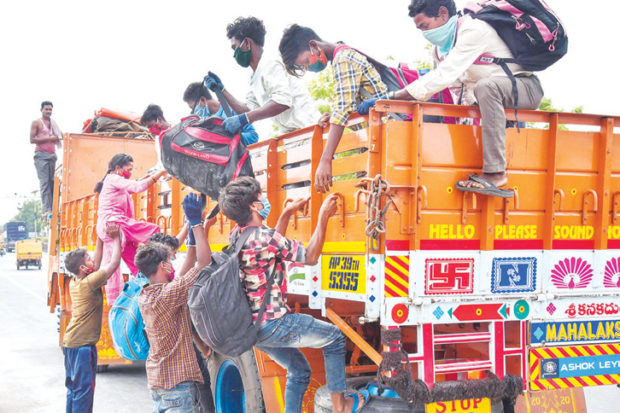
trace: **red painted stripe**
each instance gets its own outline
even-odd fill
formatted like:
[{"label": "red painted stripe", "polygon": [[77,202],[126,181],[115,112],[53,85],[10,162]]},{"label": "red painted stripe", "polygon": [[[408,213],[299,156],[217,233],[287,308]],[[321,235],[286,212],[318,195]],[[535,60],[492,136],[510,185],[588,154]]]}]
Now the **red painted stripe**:
[{"label": "red painted stripe", "polygon": [[504,377],[505,372],[504,357],[504,326],[503,321],[493,323],[494,325],[495,338],[494,342],[495,346],[495,373],[501,381]]},{"label": "red painted stripe", "polygon": [[398,294],[391,289],[387,286],[385,286],[385,292],[387,297],[399,297],[399,294]]},{"label": "red painted stripe", "polygon": [[596,356],[596,353],[588,346],[583,346],[582,349],[591,356]]},{"label": "red painted stripe", "polygon": [[480,240],[420,240],[420,250],[480,250]]},{"label": "red painted stripe", "polygon": [[595,382],[598,385],[603,385],[605,384],[601,382],[601,381],[596,378],[596,376],[588,376],[588,378]]},{"label": "red painted stripe", "polygon": [[433,324],[423,324],[423,339],[424,373],[424,380],[427,385],[432,385],[435,381],[435,376],[434,355]]},{"label": "red painted stripe", "polygon": [[552,244],[552,249],[594,249],[594,240],[554,240]]},{"label": "red painted stripe", "polygon": [[546,380],[546,381],[549,385],[555,389],[560,389],[561,387],[557,381],[553,380],[549,379],[551,380]]},{"label": "red painted stripe", "polygon": [[424,358],[424,356],[409,356],[409,361],[411,362],[418,361],[422,361]]},{"label": "red painted stripe", "polygon": [[406,273],[403,271],[408,271],[409,267],[409,263],[404,261],[403,257],[397,256],[392,256],[391,255],[390,260],[394,262],[403,268],[405,270],[399,270],[398,272],[402,274],[403,276],[408,277],[408,272]]},{"label": "red painted stripe", "polygon": [[620,239],[618,240],[608,240],[608,249],[620,249]]},{"label": "red painted stripe", "polygon": [[387,250],[396,251],[409,251],[409,240],[385,240],[385,245]]},{"label": "red painted stripe", "polygon": [[[408,284],[408,277],[405,276],[400,270],[395,267],[390,263],[386,261],[385,265],[387,269],[388,269],[394,273],[395,274],[392,275],[397,277],[403,281]],[[386,275],[387,277],[387,272]]]},{"label": "red painted stripe", "polygon": [[561,380],[564,384],[570,388],[571,388],[575,387],[573,383],[569,380],[566,378],[561,378],[558,380]]},{"label": "red painted stripe", "polygon": [[[565,349],[561,347],[557,347],[556,350],[560,352],[564,357],[568,358],[572,357]],[[573,350],[575,350],[574,348]]]},{"label": "red painted stripe", "polygon": [[603,377],[610,381],[610,382],[615,383],[618,381],[615,378],[610,375],[603,375]]},{"label": "red painted stripe", "polygon": [[573,377],[573,379],[575,379],[577,381],[582,385],[580,386],[586,387],[590,385],[584,381],[581,377]]},{"label": "red painted stripe", "polygon": [[[386,281],[388,281],[392,283],[392,285],[400,291],[405,294],[408,294],[408,290],[406,289],[402,286],[392,277],[390,277],[386,272],[385,277]],[[386,284],[386,289],[388,289],[389,288]]]},{"label": "red painted stripe", "polygon": [[602,353],[605,354],[609,353],[608,352],[603,346],[599,345],[594,345],[594,347]]},{"label": "red painted stripe", "polygon": [[535,240],[494,240],[494,249],[499,250],[513,250],[511,249],[520,250],[543,249],[543,240],[539,240],[533,239]]}]

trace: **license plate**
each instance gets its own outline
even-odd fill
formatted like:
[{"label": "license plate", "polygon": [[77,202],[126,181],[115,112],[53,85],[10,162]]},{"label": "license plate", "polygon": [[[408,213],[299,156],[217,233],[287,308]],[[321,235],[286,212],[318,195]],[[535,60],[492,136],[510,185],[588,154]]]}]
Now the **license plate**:
[{"label": "license plate", "polygon": [[453,401],[437,402],[426,405],[426,413],[491,413],[491,406],[490,399],[486,398],[480,399],[454,400]]},{"label": "license plate", "polygon": [[366,276],[365,269],[365,256],[345,255],[324,255],[322,258],[322,277],[321,286],[322,290],[362,294],[366,294],[365,287]]}]

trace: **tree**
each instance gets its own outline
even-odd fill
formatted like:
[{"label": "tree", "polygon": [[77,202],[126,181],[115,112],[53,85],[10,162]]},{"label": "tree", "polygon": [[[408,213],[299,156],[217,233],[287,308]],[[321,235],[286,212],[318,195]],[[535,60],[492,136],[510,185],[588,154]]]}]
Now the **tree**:
[{"label": "tree", "polygon": [[40,200],[25,200],[18,208],[19,211],[17,215],[11,219],[11,222],[15,222],[22,221],[26,223],[26,227],[28,232],[33,232],[41,230],[42,222],[41,216],[42,206]]}]

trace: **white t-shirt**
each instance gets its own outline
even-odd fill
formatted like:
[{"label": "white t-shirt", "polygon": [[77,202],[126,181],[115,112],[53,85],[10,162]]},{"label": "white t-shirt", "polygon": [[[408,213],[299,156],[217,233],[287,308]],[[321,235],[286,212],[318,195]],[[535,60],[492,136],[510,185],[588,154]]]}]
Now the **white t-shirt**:
[{"label": "white t-shirt", "polygon": [[246,104],[252,110],[261,107],[270,100],[289,107],[288,109],[272,118],[273,123],[277,126],[279,134],[285,133],[316,124],[320,116],[315,104],[306,87],[301,80],[287,73],[282,60],[263,55],[255,71],[250,78],[250,89],[246,97]]},{"label": "white t-shirt", "polygon": [[[406,88],[410,95],[418,100],[426,100],[436,93],[454,84],[458,79],[464,86],[466,95],[464,100],[469,103],[476,102],[473,93],[476,84],[480,79],[499,76],[503,77],[507,76],[499,64],[473,64],[481,55],[485,54],[501,58],[509,58],[513,57],[507,45],[489,24],[481,20],[465,16],[459,24],[455,46],[443,60],[439,63],[436,69],[429,72],[418,80],[411,83]],[[519,65],[510,63],[508,66],[514,75],[521,74],[529,74],[532,72],[525,72]]]}]

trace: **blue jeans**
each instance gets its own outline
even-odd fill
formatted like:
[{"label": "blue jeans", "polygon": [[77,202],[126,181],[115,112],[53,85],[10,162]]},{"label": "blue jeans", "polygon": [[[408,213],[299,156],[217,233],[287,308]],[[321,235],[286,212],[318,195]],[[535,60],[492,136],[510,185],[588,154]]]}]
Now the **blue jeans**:
[{"label": "blue jeans", "polygon": [[199,413],[199,397],[197,383],[188,381],[177,384],[174,388],[168,389],[151,389],[151,396],[154,402],[154,413]]},{"label": "blue jeans", "polygon": [[298,348],[321,348],[324,356],[327,386],[331,393],[341,393],[346,390],[345,375],[345,359],[346,349],[343,335],[339,329],[332,324],[318,320],[309,315],[289,313],[278,319],[265,321],[261,326],[256,346],[287,371],[287,380],[285,394],[285,413],[300,413],[304,394],[310,381],[311,371],[310,365],[303,354]]},{"label": "blue jeans", "polygon": [[64,348],[65,359],[64,359],[66,375],[65,384],[67,388],[66,409],[66,413],[88,413],[93,411],[93,404],[96,372],[97,364],[97,351],[95,345],[89,345],[75,348]]}]

